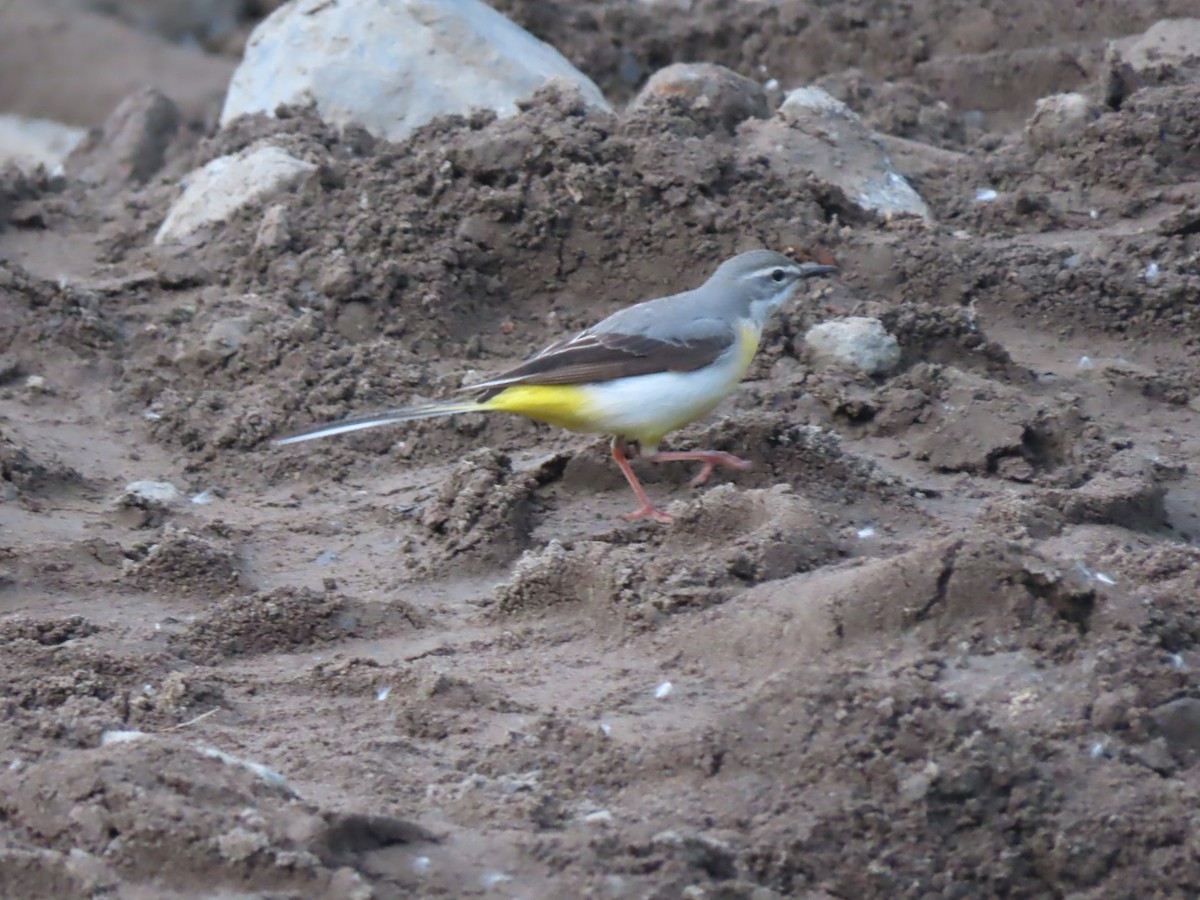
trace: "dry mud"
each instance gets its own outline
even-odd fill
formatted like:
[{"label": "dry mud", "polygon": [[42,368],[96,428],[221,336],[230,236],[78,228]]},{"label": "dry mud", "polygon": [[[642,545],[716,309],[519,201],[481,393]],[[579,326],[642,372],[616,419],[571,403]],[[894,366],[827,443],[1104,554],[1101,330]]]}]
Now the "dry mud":
[{"label": "dry mud", "polygon": [[[397,146],[330,131],[305,113],[178,133],[150,181],[113,192],[74,176],[0,179],[0,894],[5,896],[504,897],[1186,897],[1200,893],[1195,811],[1200,794],[1200,572],[1195,465],[1199,444],[1200,76],[1181,69],[1114,90],[1102,40],[1140,30],[1185,4],[1101,4],[1112,13],[1029,0],[1015,4],[906,4],[904,18],[871,4],[669,4],[499,4],[589,72],[617,102],[664,63],[703,58],[788,87],[814,77],[892,136],[896,160],[930,204],[938,225],[871,219],[822,185],[780,176],[696,111],[669,103],[625,117],[599,113],[548,89],[516,117],[439,120]],[[755,466],[689,492],[681,464],[645,470],[647,489],[677,516],[673,527],[619,521],[632,501],[602,442],[504,418],[461,417],[276,450],[268,439],[310,421],[442,395],[628,303],[698,283],[726,255],[759,245],[836,258],[845,274],[798,297],[771,330],[741,392],[670,445],[736,451]],[[270,133],[320,174],[270,212],[251,210],[188,251],[164,252],[150,243],[186,171]],[[878,315],[902,343],[902,369],[886,379],[809,367],[802,336],[811,324],[843,314]],[[1105,110],[1058,149],[1032,152],[1019,127],[1040,95],[1083,89]],[[124,493],[134,480],[172,482],[179,494],[155,500]],[[83,167],[107,165],[99,145]]]}]

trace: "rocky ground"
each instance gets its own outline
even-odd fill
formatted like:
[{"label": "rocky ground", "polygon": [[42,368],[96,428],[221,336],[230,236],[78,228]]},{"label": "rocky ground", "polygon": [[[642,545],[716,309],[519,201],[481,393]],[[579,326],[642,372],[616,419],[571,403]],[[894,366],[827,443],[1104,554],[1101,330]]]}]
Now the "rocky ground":
[{"label": "rocky ground", "polygon": [[[614,113],[549,87],[507,119],[488,113],[438,119],[397,143],[326,125],[309,109],[216,125],[219,104],[201,78],[133,97],[121,113],[63,92],[88,56],[28,52],[62,80],[0,81],[3,111],[95,128],[59,171],[6,169],[0,183],[0,895],[27,897],[840,897],[1188,897],[1200,894],[1200,563],[1196,460],[1200,447],[1200,29],[1163,25],[1158,48],[1109,43],[1195,9],[1188,3],[777,3],[516,2],[496,7],[561,52],[601,87]],[[698,284],[721,258],[760,245],[841,264],[841,277],[803,290],[771,329],[740,393],[669,445],[732,450],[755,464],[691,492],[682,464],[642,470],[650,492],[677,516],[673,526],[620,522],[632,501],[603,441],[500,417],[436,420],[277,450],[269,439],[314,421],[440,396],[628,303]],[[929,219],[875,213],[826,180],[780,165],[760,138],[784,92],[814,82],[858,112],[929,207]],[[198,242],[154,242],[189,172],[266,138],[308,166],[287,192],[236,211]],[[112,85],[186,49],[196,70],[226,78],[264,4],[225,5],[220,31],[132,18],[139,4],[83,4],[134,48],[92,82]],[[803,338],[812,325],[850,315],[876,317],[900,343],[899,365],[875,376],[817,360]],[[675,62],[717,62],[764,86],[758,113],[659,93],[626,107],[654,70]],[[49,42],[42,9],[17,3],[0,13]]]}]

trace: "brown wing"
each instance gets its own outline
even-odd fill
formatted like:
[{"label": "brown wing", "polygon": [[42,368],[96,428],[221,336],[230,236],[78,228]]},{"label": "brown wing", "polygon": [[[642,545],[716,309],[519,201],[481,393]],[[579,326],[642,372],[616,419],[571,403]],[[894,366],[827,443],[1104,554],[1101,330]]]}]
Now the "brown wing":
[{"label": "brown wing", "polygon": [[712,363],[731,346],[732,335],[711,335],[682,342],[669,342],[641,335],[587,332],[576,337],[551,345],[529,360],[485,382],[467,387],[463,391],[479,391],[478,400],[483,401],[515,384],[559,385],[601,382],[620,378],[671,371],[684,372],[701,368]]}]

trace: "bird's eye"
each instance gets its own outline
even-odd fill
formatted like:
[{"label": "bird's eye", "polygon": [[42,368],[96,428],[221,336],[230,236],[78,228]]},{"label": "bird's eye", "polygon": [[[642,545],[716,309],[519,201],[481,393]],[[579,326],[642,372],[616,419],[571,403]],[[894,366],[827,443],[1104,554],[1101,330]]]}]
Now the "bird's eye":
[{"label": "bird's eye", "polygon": [[782,283],[785,279],[785,274],[784,269],[778,268],[773,270],[770,277],[776,283]]}]

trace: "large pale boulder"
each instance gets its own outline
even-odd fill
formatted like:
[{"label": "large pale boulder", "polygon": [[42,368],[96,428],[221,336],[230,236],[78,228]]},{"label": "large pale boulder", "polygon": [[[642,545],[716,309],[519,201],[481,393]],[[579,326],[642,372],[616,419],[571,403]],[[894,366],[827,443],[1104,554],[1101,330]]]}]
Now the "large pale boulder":
[{"label": "large pale boulder", "polygon": [[223,125],[242,115],[257,113],[273,114],[279,105],[314,105],[321,118],[339,127],[358,126],[389,140],[399,140],[439,115],[464,114],[474,108],[490,108],[503,117],[517,113],[517,103],[554,77],[574,85],[590,105],[609,108],[599,89],[555,50],[478,0],[296,0],[279,8],[256,28],[231,83],[221,118]]},{"label": "large pale boulder", "polygon": [[930,211],[921,197],[893,166],[878,138],[849,107],[819,88],[807,87],[792,91],[774,117],[766,121],[747,120],[741,127],[742,151],[744,156],[767,159],[772,168],[785,176],[807,174],[841,189],[850,200],[863,210],[883,215],[909,215],[931,220]]}]

